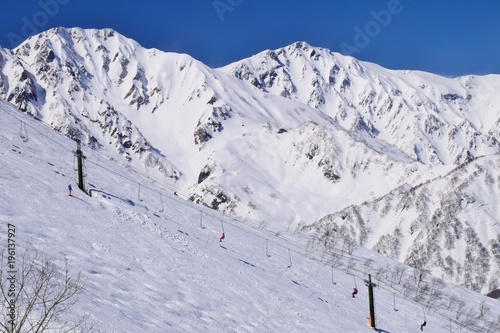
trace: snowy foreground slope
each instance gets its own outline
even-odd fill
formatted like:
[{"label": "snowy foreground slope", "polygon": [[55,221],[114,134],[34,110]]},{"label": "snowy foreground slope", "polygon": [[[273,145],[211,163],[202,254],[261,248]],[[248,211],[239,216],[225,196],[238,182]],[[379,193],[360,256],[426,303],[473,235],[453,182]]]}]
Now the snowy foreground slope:
[{"label": "snowy foreground slope", "polygon": [[[89,313],[97,332],[369,332],[367,294],[362,282],[370,272],[378,286],[375,290],[378,332],[420,332],[420,325],[426,320],[425,332],[499,332],[500,302],[468,290],[441,282],[425,274],[418,288],[409,287],[415,284],[415,273],[410,269],[363,248],[355,248],[351,255],[340,252],[341,244],[330,253],[313,244],[311,237],[302,233],[268,229],[258,223],[233,219],[171,195],[171,191],[157,181],[83,147],[86,158],[87,187],[92,190],[92,198],[76,189],[73,197],[67,197],[66,188],[70,182],[75,188],[74,142],[22,113],[0,100],[0,248],[5,249],[7,222],[15,225],[18,248],[29,247],[46,252],[59,258],[58,264],[68,259],[76,271],[81,271],[87,280],[87,288],[76,309],[78,313]],[[356,284],[361,291],[354,299],[350,294]],[[223,230],[226,236],[223,242],[218,242]],[[480,316],[481,305],[487,312]]]}]

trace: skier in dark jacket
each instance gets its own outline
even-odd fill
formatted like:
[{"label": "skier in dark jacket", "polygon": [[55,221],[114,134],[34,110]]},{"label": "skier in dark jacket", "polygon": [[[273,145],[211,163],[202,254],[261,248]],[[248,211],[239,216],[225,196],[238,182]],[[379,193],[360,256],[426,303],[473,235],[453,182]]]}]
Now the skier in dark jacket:
[{"label": "skier in dark jacket", "polygon": [[423,324],[421,326],[421,331],[423,331],[423,327],[426,326],[426,321],[424,320]]},{"label": "skier in dark jacket", "polygon": [[358,292],[357,288],[354,288],[352,293],[352,297],[355,298],[355,296]]}]

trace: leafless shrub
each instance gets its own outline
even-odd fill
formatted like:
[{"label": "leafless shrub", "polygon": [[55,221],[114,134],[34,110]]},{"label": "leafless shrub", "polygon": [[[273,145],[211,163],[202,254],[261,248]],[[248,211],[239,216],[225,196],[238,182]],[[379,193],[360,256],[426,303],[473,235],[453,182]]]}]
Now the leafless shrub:
[{"label": "leafless shrub", "polygon": [[429,302],[432,302],[436,300],[441,298],[442,294],[442,291],[445,286],[444,282],[442,280],[435,278],[434,277],[431,281],[430,286]]},{"label": "leafless shrub", "polygon": [[470,328],[470,327],[475,325],[476,324],[476,320],[477,314],[475,310],[471,307],[467,313],[466,313],[464,318],[460,321],[460,326],[463,328]]},{"label": "leafless shrub", "polygon": [[414,301],[419,302],[424,299],[424,296],[430,293],[431,288],[429,284],[430,283],[424,283],[419,287],[418,291],[415,295],[413,299]]},{"label": "leafless shrub", "polygon": [[340,261],[342,258],[342,254],[332,253],[332,264],[331,266],[335,268],[339,268],[342,264],[342,262]]},{"label": "leafless shrub", "polygon": [[390,267],[388,271],[387,270],[387,275],[389,278],[389,282],[391,287],[395,284],[393,283],[401,284],[402,275],[403,275],[406,268],[402,266],[396,265],[396,267],[395,265],[391,271]]},{"label": "leafless shrub", "polygon": [[349,237],[350,238],[346,238],[344,242],[345,248],[348,254],[351,255],[352,255],[354,251],[357,247],[358,246],[355,240],[354,240]]},{"label": "leafless shrub", "polygon": [[383,266],[382,265],[377,271],[375,275],[376,279],[380,281],[386,276],[387,272],[387,268]]},{"label": "leafless shrub", "polygon": [[91,331],[91,327],[86,327],[88,316],[76,317],[70,312],[79,299],[79,295],[84,292],[84,283],[80,274],[73,274],[67,260],[62,268],[55,264],[56,259],[45,254],[34,250],[27,250],[16,255],[16,274],[4,267],[4,253],[1,257],[2,263],[0,267],[0,287],[3,304],[13,304],[14,311],[9,314],[3,313],[0,322],[0,326],[3,332],[10,333],[55,331],[60,332],[78,332]]},{"label": "leafless shrub", "polygon": [[458,299],[456,296],[453,295],[448,298],[448,307],[446,308],[450,309],[453,305],[454,306],[455,303],[458,303],[459,300]]},{"label": "leafless shrub", "polygon": [[355,261],[351,258],[350,257],[346,266],[346,272],[348,275],[350,271],[355,269],[356,267]]},{"label": "leafless shrub", "polygon": [[488,329],[488,333],[492,333],[500,331],[500,315],[498,315],[496,319],[496,322],[495,320],[491,321],[490,320],[487,324]]},{"label": "leafless shrub", "polygon": [[406,297],[410,296],[415,289],[415,284],[412,277],[408,277],[403,283],[402,287],[403,289],[403,293],[404,297]]},{"label": "leafless shrub", "polygon": [[466,303],[464,301],[460,300],[458,300],[457,305],[456,313],[455,318],[458,322],[460,320],[461,316],[465,313],[465,309]]},{"label": "leafless shrub", "polygon": [[407,267],[406,266],[402,266],[398,265],[394,267],[393,274],[393,281],[400,285],[407,269]]},{"label": "leafless shrub", "polygon": [[[307,242],[305,251],[306,255],[311,253],[318,249],[319,247],[318,241],[314,238],[312,239],[311,239]],[[326,251],[323,251],[323,256],[324,256]]]},{"label": "leafless shrub", "polygon": [[417,268],[413,270],[413,276],[416,284],[419,285],[422,283],[428,273],[429,272],[425,269],[421,268]]},{"label": "leafless shrub", "polygon": [[367,275],[367,271],[372,269],[372,265],[374,264],[374,260],[369,258],[369,259],[366,260],[364,264],[364,275]]},{"label": "leafless shrub", "polygon": [[479,312],[477,318],[477,319],[482,320],[483,320],[486,315],[490,312],[490,308],[486,305],[484,301],[482,301],[479,307]]}]

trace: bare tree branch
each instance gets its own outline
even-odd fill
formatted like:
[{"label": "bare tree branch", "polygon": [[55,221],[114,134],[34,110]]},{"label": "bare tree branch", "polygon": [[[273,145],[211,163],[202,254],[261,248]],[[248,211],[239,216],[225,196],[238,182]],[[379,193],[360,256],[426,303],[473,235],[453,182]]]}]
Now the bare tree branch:
[{"label": "bare tree branch", "polygon": [[[62,268],[55,264],[57,259],[32,249],[17,253],[15,281],[11,282],[7,280],[8,271],[4,266],[4,253],[1,254],[0,277],[1,301],[6,304],[15,304],[15,318],[14,325],[9,324],[10,318],[5,312],[0,319],[0,326],[3,332],[10,333],[32,332],[39,333],[54,329],[65,332],[74,331],[90,331],[89,327],[85,330],[86,321],[89,317],[84,315],[75,320],[71,313],[71,309],[79,300],[78,296],[84,292],[84,282],[80,273],[74,275],[69,264],[66,260]],[[15,289],[15,293],[9,290],[13,285]]]}]

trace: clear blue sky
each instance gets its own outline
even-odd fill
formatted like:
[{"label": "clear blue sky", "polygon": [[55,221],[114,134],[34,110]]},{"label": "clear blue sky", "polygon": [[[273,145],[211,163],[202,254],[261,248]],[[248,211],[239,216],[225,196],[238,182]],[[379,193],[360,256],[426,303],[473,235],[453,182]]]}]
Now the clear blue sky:
[{"label": "clear blue sky", "polygon": [[279,48],[297,41],[305,41],[314,46],[324,47],[336,52],[349,53],[358,59],[377,63],[385,67],[395,69],[417,69],[449,76],[476,74],[500,73],[500,0],[313,0],[145,0],[141,1],[89,0],[22,0],[3,3],[0,15],[0,46],[11,48],[34,32],[39,32],[55,27],[112,28],[148,48],[154,47],[164,51],[187,53],[211,67],[219,67],[255,54],[263,50]]}]

